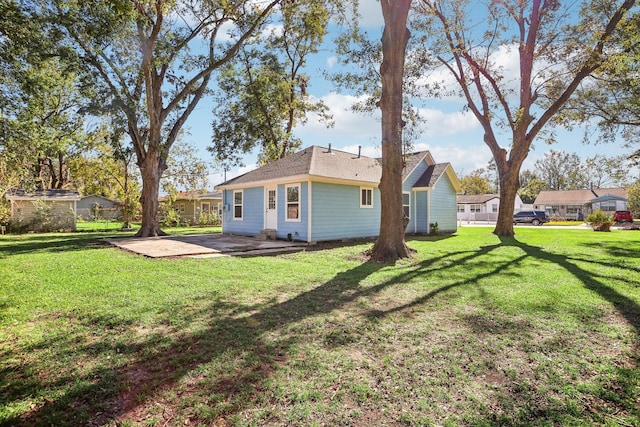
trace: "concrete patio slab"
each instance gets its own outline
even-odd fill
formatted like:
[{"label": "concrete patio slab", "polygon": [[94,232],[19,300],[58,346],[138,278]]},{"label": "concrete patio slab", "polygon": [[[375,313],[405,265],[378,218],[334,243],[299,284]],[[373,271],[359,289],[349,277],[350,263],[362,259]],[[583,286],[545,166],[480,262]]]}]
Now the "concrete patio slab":
[{"label": "concrete patio slab", "polygon": [[135,237],[118,239],[107,239],[109,243],[121,249],[152,258],[179,257],[195,257],[238,256],[261,255],[303,250],[307,243],[273,240],[260,240],[255,238],[243,236],[216,234],[205,234],[205,235],[171,236],[140,238]]}]

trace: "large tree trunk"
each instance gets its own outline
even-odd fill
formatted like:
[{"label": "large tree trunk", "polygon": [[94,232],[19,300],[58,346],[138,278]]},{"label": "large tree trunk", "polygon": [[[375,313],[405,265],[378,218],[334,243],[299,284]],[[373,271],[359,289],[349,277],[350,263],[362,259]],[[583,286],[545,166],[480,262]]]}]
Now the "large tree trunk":
[{"label": "large tree trunk", "polygon": [[159,152],[149,150],[140,166],[142,181],[142,191],[140,199],[142,210],[142,224],[140,229],[135,236],[139,237],[149,237],[167,235],[159,228],[158,213],[159,200],[158,202],[160,180],[165,168]]},{"label": "large tree trunk", "polygon": [[500,180],[500,200],[498,216],[495,229],[493,233],[499,236],[509,237],[515,235],[513,219],[515,200],[519,186],[519,181],[517,173],[514,180],[512,175],[508,175],[503,179]]},{"label": "large tree trunk", "polygon": [[506,161],[506,151],[502,150],[497,151],[494,156],[500,181],[500,200],[498,216],[495,229],[493,233],[499,236],[509,237],[515,235],[513,219],[516,195],[520,187],[520,171],[522,164],[526,158],[526,154],[530,145],[529,141],[524,141],[519,144],[520,149],[516,149],[512,150],[510,160]]},{"label": "large tree trunk", "polygon": [[402,113],[404,64],[406,47],[410,36],[406,23],[411,0],[397,0],[393,2],[381,2],[385,24],[382,40],[383,60],[381,67],[382,91],[380,106],[382,113],[382,175],[380,184],[381,204],[381,215],[379,236],[372,250],[372,259],[385,262],[390,262],[410,256],[410,252],[404,240],[404,231],[402,200],[402,173],[403,169],[402,142],[402,130],[403,124]]}]

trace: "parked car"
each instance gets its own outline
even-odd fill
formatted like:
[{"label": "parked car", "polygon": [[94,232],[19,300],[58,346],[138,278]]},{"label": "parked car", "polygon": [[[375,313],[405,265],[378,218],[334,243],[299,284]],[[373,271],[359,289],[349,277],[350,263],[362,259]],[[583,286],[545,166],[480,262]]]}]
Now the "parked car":
[{"label": "parked car", "polygon": [[521,211],[513,215],[513,220],[514,224],[521,223],[530,223],[535,226],[540,225],[549,221],[549,216],[546,212],[542,211],[537,211]]},{"label": "parked car", "polygon": [[633,222],[633,217],[630,211],[626,210],[618,210],[620,211],[615,211],[613,218],[614,222]]}]

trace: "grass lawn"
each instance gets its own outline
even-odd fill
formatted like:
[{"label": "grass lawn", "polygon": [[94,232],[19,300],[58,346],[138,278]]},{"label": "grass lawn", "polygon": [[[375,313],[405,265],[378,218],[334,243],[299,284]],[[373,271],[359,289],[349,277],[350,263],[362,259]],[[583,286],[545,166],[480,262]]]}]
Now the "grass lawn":
[{"label": "grass lawn", "polygon": [[517,228],[517,239],[500,239],[491,234],[492,228],[468,227],[454,235],[413,239],[408,243],[418,251],[414,259],[389,266],[361,262],[366,243],[270,257],[197,259],[147,259],[104,246],[102,237],[124,235],[118,232],[0,236],[0,425],[303,426],[520,425],[640,425],[640,232]]}]

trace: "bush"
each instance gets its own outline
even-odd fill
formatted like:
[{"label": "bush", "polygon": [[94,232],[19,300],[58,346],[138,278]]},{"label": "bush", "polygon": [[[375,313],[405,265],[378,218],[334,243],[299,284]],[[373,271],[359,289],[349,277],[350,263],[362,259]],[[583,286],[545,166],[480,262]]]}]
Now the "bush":
[{"label": "bush", "polygon": [[604,212],[599,209],[589,214],[586,219],[586,222],[591,225],[594,231],[610,231],[610,227],[613,223],[612,217],[608,215]]}]

